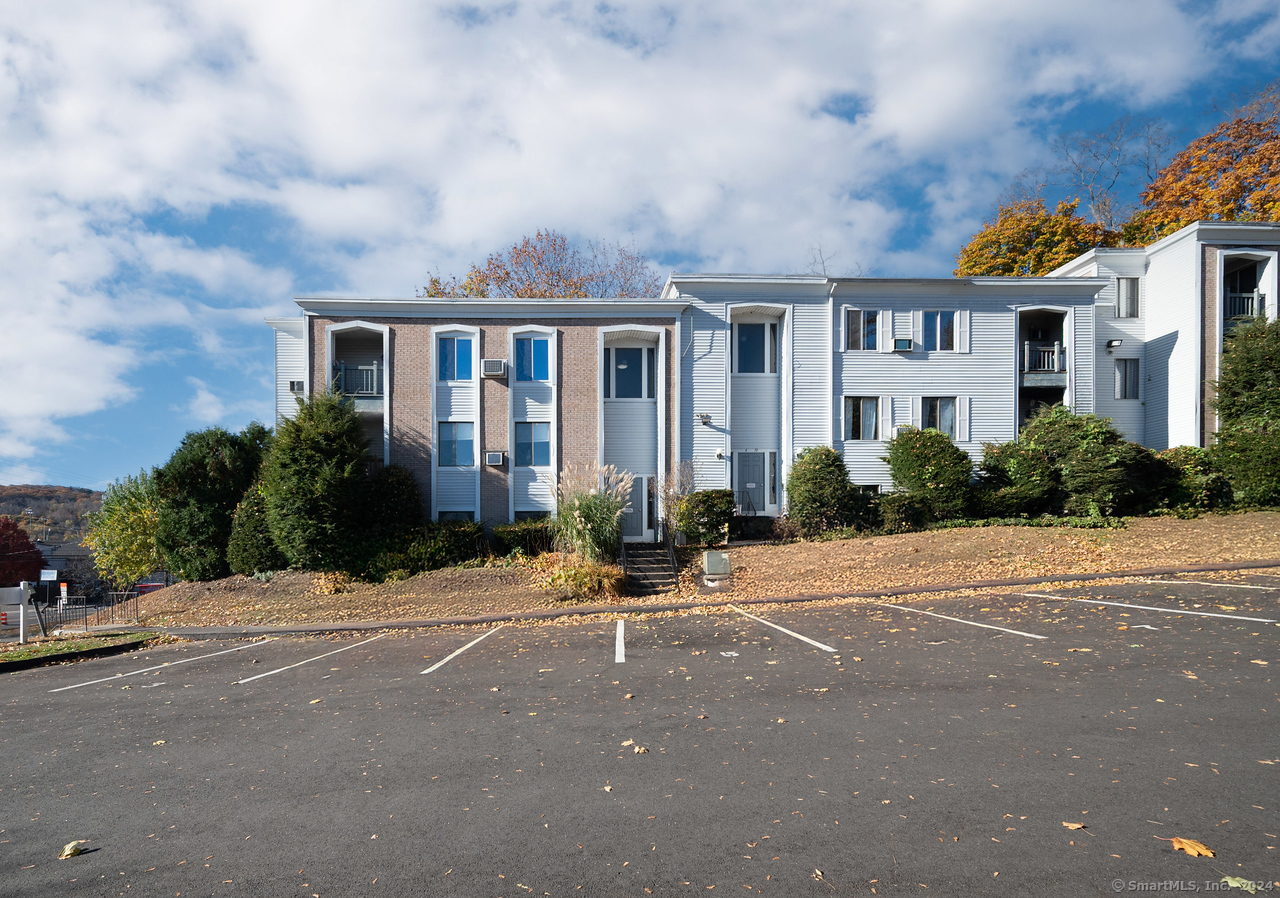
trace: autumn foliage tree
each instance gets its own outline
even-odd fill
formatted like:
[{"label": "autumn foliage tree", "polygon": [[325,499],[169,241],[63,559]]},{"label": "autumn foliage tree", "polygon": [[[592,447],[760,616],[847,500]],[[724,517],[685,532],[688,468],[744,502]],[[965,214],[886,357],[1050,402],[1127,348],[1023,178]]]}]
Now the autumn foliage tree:
[{"label": "autumn foliage tree", "polygon": [[1142,194],[1143,207],[1123,229],[1125,242],[1140,245],[1153,242],[1197,220],[1275,221],[1280,218],[1280,136],[1277,132],[1277,117],[1260,120],[1241,118],[1224,123],[1205,136],[1193,141],[1172,159]]},{"label": "autumn foliage tree", "polygon": [[24,529],[12,518],[0,515],[0,587],[15,586],[24,581],[36,581],[43,565],[43,556]]},{"label": "autumn foliage tree", "polygon": [[649,267],[647,258],[630,247],[603,241],[589,243],[585,251],[554,230],[539,230],[533,238],[525,237],[506,251],[490,255],[483,265],[472,265],[465,278],[432,276],[419,292],[421,297],[514,297],[527,298],[634,297],[657,296],[664,283]]},{"label": "autumn foliage tree", "polygon": [[955,276],[1042,276],[1093,247],[1115,245],[1117,235],[1077,214],[1079,199],[1060,202],[1053,214],[1048,212],[1042,199],[1033,197],[1000,205],[995,222],[985,222],[982,230],[972,238],[956,257]]},{"label": "autumn foliage tree", "polygon": [[159,523],[159,503],[153,479],[143,470],[137,477],[126,476],[110,484],[104,494],[100,511],[89,515],[89,530],[84,542],[93,552],[96,566],[110,581],[122,588],[128,587],[164,566],[164,561],[156,542]]}]

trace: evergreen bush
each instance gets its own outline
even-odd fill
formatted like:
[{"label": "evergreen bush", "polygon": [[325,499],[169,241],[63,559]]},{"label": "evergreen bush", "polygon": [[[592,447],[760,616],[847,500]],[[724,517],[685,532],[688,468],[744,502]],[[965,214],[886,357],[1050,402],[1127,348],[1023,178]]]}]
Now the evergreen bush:
[{"label": "evergreen bush", "polygon": [[1195,512],[1216,510],[1229,506],[1234,498],[1230,480],[1216,468],[1209,452],[1198,447],[1180,446],[1161,451],[1157,456],[1176,472],[1166,504],[1170,509]]},{"label": "evergreen bush", "polygon": [[[932,429],[903,428],[888,444],[888,455],[885,459],[889,466],[896,490],[911,495],[931,520],[944,520],[962,517],[969,505],[973,463],[968,454],[954,444],[948,434]],[[882,500],[881,515],[885,514]]]},{"label": "evergreen bush", "polygon": [[255,421],[241,433],[233,434],[219,427],[188,433],[168,461],[155,470],[153,478],[157,505],[156,543],[170,570],[182,580],[209,580],[226,576],[230,571],[227,556],[235,508],[258,475],[271,432]]},{"label": "evergreen bush", "polygon": [[984,513],[1001,517],[1047,514],[1095,517],[1142,514],[1165,502],[1176,474],[1172,468],[1146,448],[1124,440],[1109,421],[1092,414],[1077,415],[1062,405],[1042,408],[1026,423],[1017,442],[985,447],[977,506]]},{"label": "evergreen bush", "polygon": [[1236,503],[1244,505],[1280,505],[1280,320],[1256,319],[1233,329],[1224,339],[1220,378],[1216,385],[1215,407],[1221,419],[1221,428],[1210,454],[1211,461],[1230,481]]},{"label": "evergreen bush", "polygon": [[1209,454],[1214,466],[1222,471],[1231,484],[1235,504],[1245,506],[1280,506],[1280,429],[1265,429],[1257,425],[1227,425],[1221,429]]},{"label": "evergreen bush", "polygon": [[920,531],[926,529],[933,516],[920,498],[909,493],[888,493],[880,496],[879,509],[881,520],[881,528],[885,533],[894,534]]},{"label": "evergreen bush", "polygon": [[869,508],[869,501],[850,480],[843,459],[834,449],[824,446],[807,448],[799,453],[789,472],[786,489],[788,498],[788,517],[804,537],[811,537],[828,530],[857,524],[866,520]]},{"label": "evergreen bush", "polygon": [[687,542],[692,545],[716,545],[724,541],[727,528],[734,517],[735,503],[732,489],[708,489],[694,492],[680,498],[676,507],[676,529],[685,534]]},{"label": "evergreen bush", "polygon": [[488,549],[483,524],[473,521],[452,521],[448,522],[428,522],[410,530],[404,531],[388,540],[362,573],[365,579],[378,582],[388,579],[403,579],[423,572],[461,564],[479,557]]},{"label": "evergreen bush", "polygon": [[498,552],[505,556],[517,551],[526,556],[531,557],[554,551],[556,533],[554,521],[549,518],[517,521],[509,524],[495,526],[493,530]]},{"label": "evergreen bush", "polygon": [[264,490],[268,522],[275,542],[293,568],[323,571],[347,570],[356,565],[367,544],[361,529],[369,523],[360,512],[366,507],[367,441],[352,403],[330,392],[318,392],[299,404],[296,416],[283,420],[264,469]]},{"label": "evergreen bush", "polygon": [[271,534],[266,512],[266,503],[261,484],[254,483],[237,506],[233,517],[231,533],[227,550],[227,562],[232,573],[250,575],[282,570],[288,566],[288,562],[276,546]]}]

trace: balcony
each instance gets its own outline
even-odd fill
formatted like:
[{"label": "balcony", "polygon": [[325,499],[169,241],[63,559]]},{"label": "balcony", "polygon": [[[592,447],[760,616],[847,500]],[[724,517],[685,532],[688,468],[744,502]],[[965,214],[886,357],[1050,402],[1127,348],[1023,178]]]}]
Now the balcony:
[{"label": "balcony", "polygon": [[1228,292],[1224,293],[1223,312],[1225,323],[1228,330],[1245,321],[1265,314],[1265,295],[1256,290],[1244,293],[1236,293]]},{"label": "balcony", "polygon": [[347,365],[342,361],[333,366],[333,382],[335,391],[342,395],[358,398],[378,398],[383,397],[385,365],[379,362],[363,365]]},{"label": "balcony", "polygon": [[1065,387],[1067,383],[1067,350],[1059,341],[1050,344],[1023,341],[1020,370],[1023,385],[1029,387]]}]

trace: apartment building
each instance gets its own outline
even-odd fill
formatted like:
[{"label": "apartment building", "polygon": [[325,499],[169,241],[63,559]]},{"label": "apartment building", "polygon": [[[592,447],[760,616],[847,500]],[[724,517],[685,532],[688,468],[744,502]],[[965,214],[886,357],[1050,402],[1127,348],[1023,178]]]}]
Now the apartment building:
[{"label": "apartment building", "polygon": [[886,443],[900,426],[936,427],[979,460],[983,443],[1010,441],[1035,407],[1056,402],[1111,418],[1128,437],[1157,449],[1179,444],[1204,445],[1216,427],[1209,402],[1226,330],[1255,313],[1274,317],[1280,225],[1200,222],[1145,249],[1094,249],[1045,278],[887,279],[673,273],[657,299],[460,300],[299,297],[300,317],[268,320],[276,334],[277,417],[292,415],[297,398],[326,385],[351,397],[370,437],[372,464],[400,464],[416,474],[430,517],[500,523],[553,512],[559,475],[568,465],[613,464],[636,475],[623,533],[629,540],[653,539],[659,512],[653,493],[678,463],[692,462],[701,488],[732,488],[742,513],[776,515],[784,510],[788,464],[804,448],[826,444],[841,453],[855,483],[888,490]]}]

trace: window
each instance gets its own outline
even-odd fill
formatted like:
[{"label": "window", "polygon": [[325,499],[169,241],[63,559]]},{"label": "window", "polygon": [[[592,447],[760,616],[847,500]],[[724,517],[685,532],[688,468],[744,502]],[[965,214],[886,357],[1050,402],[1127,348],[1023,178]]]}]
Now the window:
[{"label": "window", "polygon": [[1126,277],[1117,279],[1117,295],[1116,318],[1139,318],[1139,278],[1133,277]]},{"label": "window", "polygon": [[515,428],[516,439],[515,462],[516,466],[550,466],[550,424],[542,422],[534,423],[516,423]]},{"label": "window", "polygon": [[1115,359],[1115,399],[1139,399],[1139,359]]},{"label": "window", "polygon": [[657,350],[653,347],[642,348],[632,347],[613,347],[604,349],[603,368],[603,397],[622,399],[651,399],[656,396]]},{"label": "window", "polygon": [[777,327],[776,323],[743,323],[735,325],[736,343],[734,350],[734,360],[737,373],[777,373]]},{"label": "window", "polygon": [[474,453],[473,422],[439,422],[439,467],[464,467],[474,465]]},{"label": "window", "polygon": [[923,317],[923,350],[928,351],[955,351],[955,323],[956,313],[952,311],[925,311]]},{"label": "window", "polygon": [[935,429],[946,434],[954,440],[957,434],[956,419],[956,397],[924,397],[922,401],[923,427],[927,429]]},{"label": "window", "polygon": [[439,366],[438,377],[440,381],[468,381],[472,379],[472,340],[468,337],[440,337],[439,342]]},{"label": "window", "polygon": [[846,350],[855,350],[876,351],[878,347],[878,312],[855,309],[847,309],[846,314]]},{"label": "window", "polygon": [[549,339],[544,337],[518,337],[515,341],[515,356],[516,380],[521,382],[544,381],[549,380]]},{"label": "window", "polygon": [[844,440],[879,440],[879,413],[878,397],[845,397],[844,417],[845,421]]}]

